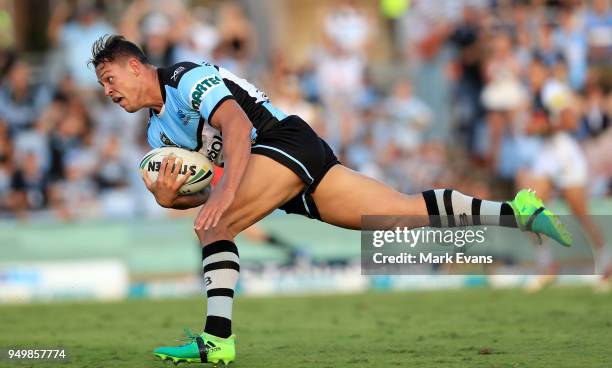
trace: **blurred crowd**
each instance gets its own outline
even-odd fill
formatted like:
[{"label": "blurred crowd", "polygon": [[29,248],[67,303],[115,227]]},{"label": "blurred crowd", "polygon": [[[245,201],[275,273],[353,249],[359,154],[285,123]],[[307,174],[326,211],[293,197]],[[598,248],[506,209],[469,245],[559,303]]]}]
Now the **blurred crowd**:
[{"label": "blurred crowd", "polygon": [[[563,86],[564,96],[543,102],[554,126],[554,104],[572,108],[574,120],[562,128],[580,143],[589,166],[588,191],[593,195],[610,195],[612,144],[610,121],[612,113],[612,8],[608,0],[537,1],[400,0],[362,1],[339,0],[326,2],[319,17],[311,22],[316,41],[308,46],[308,60],[297,62],[278,45],[263,59],[257,56],[258,46],[271,41],[259,38],[258,23],[250,15],[246,2],[220,1],[209,7],[185,5],[183,1],[137,1],[127,2],[116,17],[100,2],[78,1],[71,6],[59,1],[51,11],[47,31],[47,51],[33,59],[16,52],[11,13],[0,7],[0,217],[69,219],[93,217],[122,217],[163,213],[142,185],[136,165],[148,149],[145,137],[147,111],[129,115],[103,95],[92,69],[87,64],[92,43],[103,34],[119,33],[140,44],[152,64],[163,67],[179,61],[210,61],[252,81],[271,98],[272,103],[288,113],[302,116],[329,143],[345,165],[388,183],[407,193],[434,187],[451,187],[482,197],[508,196],[521,172],[529,169],[546,137],[528,128],[541,99],[537,80],[552,80]],[[384,39],[390,46],[386,55],[377,54]]]}]

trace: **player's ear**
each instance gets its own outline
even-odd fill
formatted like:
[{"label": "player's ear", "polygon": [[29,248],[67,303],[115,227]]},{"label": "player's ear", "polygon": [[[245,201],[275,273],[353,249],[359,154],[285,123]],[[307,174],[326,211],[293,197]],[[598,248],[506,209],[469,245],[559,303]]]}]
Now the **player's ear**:
[{"label": "player's ear", "polygon": [[136,58],[129,58],[127,64],[128,62],[128,68],[133,74],[137,76],[140,75],[141,71],[142,65]]}]

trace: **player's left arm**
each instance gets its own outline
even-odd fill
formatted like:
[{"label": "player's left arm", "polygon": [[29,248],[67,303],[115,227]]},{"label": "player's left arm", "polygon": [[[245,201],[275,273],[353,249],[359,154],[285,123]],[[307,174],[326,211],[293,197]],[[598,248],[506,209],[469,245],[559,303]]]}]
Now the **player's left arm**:
[{"label": "player's left arm", "polygon": [[234,199],[235,195],[244,173],[250,156],[252,124],[242,109],[234,99],[225,99],[216,110],[210,121],[211,125],[221,131],[223,136],[224,173],[220,182],[212,191],[210,197],[200,211],[194,223],[196,230],[205,229],[216,226],[222,215],[230,206]]}]

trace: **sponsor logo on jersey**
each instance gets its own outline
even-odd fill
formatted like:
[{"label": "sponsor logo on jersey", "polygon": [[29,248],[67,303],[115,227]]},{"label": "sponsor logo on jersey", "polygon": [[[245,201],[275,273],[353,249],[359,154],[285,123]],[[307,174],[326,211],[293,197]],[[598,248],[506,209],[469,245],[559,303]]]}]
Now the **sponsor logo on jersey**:
[{"label": "sponsor logo on jersey", "polygon": [[171,75],[171,79],[176,82],[177,78],[186,68],[182,66],[181,66],[174,70],[172,77]]},{"label": "sponsor logo on jersey", "polygon": [[215,135],[208,151],[208,157],[211,162],[216,162],[216,160],[219,156],[221,154],[223,145],[222,141],[222,137],[218,135]]},{"label": "sponsor logo on jersey", "polygon": [[222,81],[219,76],[212,75],[203,78],[198,81],[192,89],[190,94],[191,104],[195,110],[199,110],[202,100],[207,93],[214,88],[221,85]]},{"label": "sponsor logo on jersey", "polygon": [[178,147],[175,143],[170,140],[164,132],[161,132],[160,135],[160,139],[163,145],[165,146],[169,146]]}]

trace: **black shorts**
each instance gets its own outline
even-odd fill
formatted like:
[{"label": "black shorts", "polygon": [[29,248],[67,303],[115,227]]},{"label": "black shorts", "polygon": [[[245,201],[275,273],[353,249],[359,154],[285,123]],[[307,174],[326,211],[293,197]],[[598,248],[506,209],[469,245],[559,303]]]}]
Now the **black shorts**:
[{"label": "black shorts", "polygon": [[288,213],[299,214],[320,220],[320,216],[311,195],[328,170],[339,162],[329,145],[315,133],[309,125],[298,116],[293,115],[284,119],[277,125],[259,134],[251,149],[251,153],[267,156],[293,171],[305,184],[304,190],[283,205],[278,207]]}]

